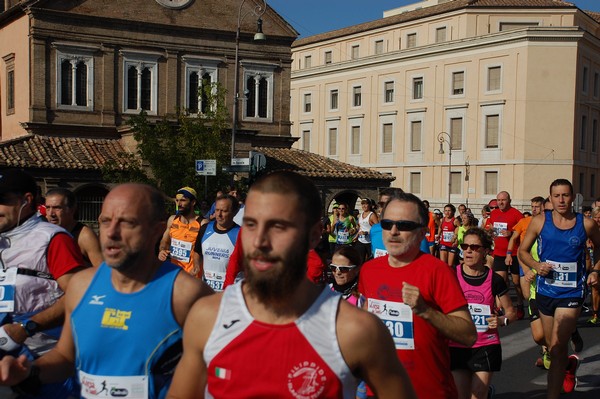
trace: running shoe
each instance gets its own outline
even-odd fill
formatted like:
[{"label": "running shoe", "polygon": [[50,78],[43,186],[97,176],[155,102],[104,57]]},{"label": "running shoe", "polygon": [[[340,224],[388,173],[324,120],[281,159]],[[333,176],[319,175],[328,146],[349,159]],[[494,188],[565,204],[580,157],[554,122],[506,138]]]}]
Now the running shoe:
[{"label": "running shoe", "polygon": [[580,334],[579,333],[577,327],[571,336],[571,346],[574,352],[578,353],[582,351],[584,345],[583,340]]},{"label": "running shoe", "polygon": [[600,323],[600,319],[595,313],[587,322],[588,324],[595,325],[599,325]]},{"label": "running shoe", "polygon": [[569,393],[573,392],[577,385],[577,381],[576,372],[578,368],[580,363],[580,359],[575,355],[569,355],[568,362],[564,380],[563,381],[563,387],[562,391],[565,393]]},{"label": "running shoe", "polygon": [[549,352],[546,350],[545,352],[544,350],[542,357],[543,361],[543,365],[546,370],[550,370],[549,369],[551,365],[551,360]]},{"label": "running shoe", "polygon": [[525,315],[524,308],[523,304],[519,304],[521,305],[517,305],[517,318],[518,320],[522,320],[523,319]]},{"label": "running shoe", "polygon": [[544,364],[543,359],[541,356],[539,359],[538,357],[535,363],[535,366],[540,368],[544,368]]}]

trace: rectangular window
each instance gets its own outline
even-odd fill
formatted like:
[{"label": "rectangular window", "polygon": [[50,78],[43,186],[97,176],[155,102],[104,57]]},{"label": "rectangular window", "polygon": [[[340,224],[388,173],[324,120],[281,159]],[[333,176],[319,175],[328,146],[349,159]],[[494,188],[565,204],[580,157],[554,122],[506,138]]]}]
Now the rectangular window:
[{"label": "rectangular window", "polygon": [[579,173],[579,188],[578,192],[585,196],[585,178],[584,173]]},{"label": "rectangular window", "polygon": [[410,192],[414,194],[420,194],[421,192],[421,173],[417,172],[411,172],[410,175]]},{"label": "rectangular window", "polygon": [[580,150],[585,150],[586,146],[587,136],[587,117],[586,115],[582,115],[581,121],[580,134]]},{"label": "rectangular window", "polygon": [[304,57],[304,67],[306,68],[310,68],[312,65],[312,57],[309,55]]},{"label": "rectangular window", "polygon": [[595,72],[594,75],[594,83],[593,81],[594,86],[593,91],[594,89],[594,94],[593,92],[594,97],[599,97],[600,95],[600,74],[597,72]]},{"label": "rectangular window", "polygon": [[596,181],[595,174],[591,174],[590,179],[590,196],[591,198],[595,198],[596,196],[596,190],[595,185],[596,187]]},{"label": "rectangular window", "polygon": [[273,116],[274,86],[273,82],[274,78],[274,67],[255,64],[248,62],[244,64],[244,89],[246,93],[244,120],[272,120]]},{"label": "rectangular window", "polygon": [[354,107],[360,107],[362,103],[362,91],[361,86],[355,86],[357,87],[353,87],[353,101],[352,103]]},{"label": "rectangular window", "polygon": [[452,95],[460,95],[464,94],[464,71],[459,71],[461,72],[454,72],[452,75]]},{"label": "rectangular window", "polygon": [[394,82],[385,82],[384,85],[384,89],[385,95],[384,102],[386,103],[390,103],[394,101]]},{"label": "rectangular window", "polygon": [[484,195],[496,195],[498,191],[498,172],[492,171],[494,172],[485,172],[484,177]]},{"label": "rectangular window", "polygon": [[422,99],[423,97],[423,77],[415,77],[417,78],[413,78],[413,82],[412,86],[413,90],[413,99]]},{"label": "rectangular window", "polygon": [[324,54],[324,60],[326,65],[332,63],[332,51],[326,51]]},{"label": "rectangular window", "polygon": [[446,36],[447,28],[445,27],[441,27],[436,29],[436,40],[435,38],[436,43],[446,42]]},{"label": "rectangular window", "polygon": [[310,151],[310,137],[311,131],[309,130],[304,130],[302,133],[302,150],[306,151]]},{"label": "rectangular window", "polygon": [[360,127],[358,126],[352,126],[351,129],[351,149],[350,153],[353,155],[358,155],[360,152]]},{"label": "rectangular window", "polygon": [[411,142],[410,145],[411,151],[416,152],[421,151],[422,131],[422,121],[412,121],[411,124],[410,138]]},{"label": "rectangular window", "polygon": [[337,154],[337,128],[329,128],[328,134],[329,154],[329,155],[334,156],[338,155]]},{"label": "rectangular window", "polygon": [[353,45],[351,48],[351,59],[355,60],[359,58],[359,45]]},{"label": "rectangular window", "polygon": [[7,105],[7,114],[13,114],[15,111],[15,73],[14,69],[7,71],[7,87],[6,91]]},{"label": "rectangular window", "polygon": [[305,93],[304,96],[304,111],[305,113],[309,113],[311,112],[312,104],[312,97],[310,93]]},{"label": "rectangular window", "polygon": [[57,107],[61,108],[74,107],[81,109],[93,110],[93,68],[94,67],[93,56],[88,50],[79,50],[72,48],[64,49],[65,52],[61,51],[62,46],[59,46],[59,51],[57,51],[57,62],[56,66],[57,80],[56,93]]},{"label": "rectangular window", "polygon": [[501,67],[499,66],[489,67],[488,70],[487,91],[496,91],[501,89]]},{"label": "rectangular window", "polygon": [[598,151],[598,120],[594,119],[592,123],[592,147],[591,149],[594,154]]},{"label": "rectangular window", "polygon": [[499,148],[499,115],[485,115],[485,148]]},{"label": "rectangular window", "polygon": [[385,153],[390,153],[392,152],[393,140],[393,126],[391,123],[387,123],[382,125],[382,152]]},{"label": "rectangular window", "polygon": [[407,48],[412,48],[416,47],[417,43],[417,34],[415,33],[410,33],[412,34],[407,34],[407,38],[406,43]]},{"label": "rectangular window", "polygon": [[450,118],[450,136],[451,140],[452,150],[462,150],[463,123],[463,118],[460,117],[456,118]]},{"label": "rectangular window", "polygon": [[338,108],[338,103],[339,93],[337,89],[335,89],[330,91],[330,109],[333,110],[337,110]]},{"label": "rectangular window", "polygon": [[157,111],[158,93],[158,59],[160,55],[121,50],[121,54],[124,56],[123,71],[124,80],[123,84],[124,88],[124,97],[123,104],[124,112],[137,113],[143,110],[151,114],[156,115]]},{"label": "rectangular window", "polygon": [[589,72],[588,67],[583,67],[582,82],[582,90],[585,94],[586,93],[588,92],[589,76]]},{"label": "rectangular window", "polygon": [[216,110],[216,86],[215,84],[218,80],[218,73],[217,62],[210,60],[189,59],[185,58],[185,64],[186,73],[186,108],[190,114],[200,114],[205,115],[210,111]]},{"label": "rectangular window", "polygon": [[451,178],[450,193],[454,195],[458,195],[462,193],[462,172],[451,172]]},{"label": "rectangular window", "polygon": [[376,41],[375,42],[375,54],[383,54],[384,50],[384,41],[382,40],[378,40]]}]

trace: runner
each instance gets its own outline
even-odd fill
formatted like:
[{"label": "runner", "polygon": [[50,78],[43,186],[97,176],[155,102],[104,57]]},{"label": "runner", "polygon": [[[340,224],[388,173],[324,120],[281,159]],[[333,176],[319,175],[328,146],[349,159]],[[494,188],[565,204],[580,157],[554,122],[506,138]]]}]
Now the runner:
[{"label": "runner", "polygon": [[[576,355],[567,356],[569,339],[574,331],[582,307],[585,279],[585,261],[586,241],[589,237],[596,248],[600,248],[600,231],[594,221],[574,212],[571,208],[573,197],[573,187],[567,179],[557,179],[550,185],[550,200],[553,206],[553,211],[547,211],[533,218],[519,251],[520,258],[528,266],[537,271],[537,301],[545,337],[552,359],[548,376],[548,399],[557,399],[563,389],[567,393],[573,391],[577,384],[576,371],[580,361]],[[597,285],[600,268],[598,260],[586,281],[590,285]],[[537,239],[540,262],[535,261],[530,252],[531,248]],[[599,259],[595,250],[594,259]]]},{"label": "runner", "polygon": [[440,224],[438,232],[439,242],[440,259],[452,267],[454,265],[456,254],[458,253],[458,249],[455,245],[455,230],[458,224],[454,216],[457,209],[451,204],[447,204],[444,208],[444,216]]}]

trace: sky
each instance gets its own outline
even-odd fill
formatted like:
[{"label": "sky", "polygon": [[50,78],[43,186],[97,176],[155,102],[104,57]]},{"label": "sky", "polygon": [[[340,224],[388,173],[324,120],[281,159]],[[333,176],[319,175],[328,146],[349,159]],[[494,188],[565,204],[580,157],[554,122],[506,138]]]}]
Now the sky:
[{"label": "sky", "polygon": [[[417,2],[417,0],[267,0],[268,4],[273,8],[299,32],[301,38],[373,20],[382,18],[383,11],[392,9]],[[567,0],[577,5],[580,9],[600,12],[600,0]]]}]

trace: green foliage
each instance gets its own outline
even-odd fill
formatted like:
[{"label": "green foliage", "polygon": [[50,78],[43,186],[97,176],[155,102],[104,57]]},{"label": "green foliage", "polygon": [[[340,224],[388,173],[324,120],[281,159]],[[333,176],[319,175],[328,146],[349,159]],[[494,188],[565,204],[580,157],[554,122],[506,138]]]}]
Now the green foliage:
[{"label": "green foliage", "polygon": [[203,115],[190,115],[186,112],[179,110],[176,114],[158,121],[151,121],[145,113],[132,117],[129,121],[134,133],[134,137],[138,144],[138,153],[144,165],[148,165],[151,174],[162,191],[171,196],[180,188],[184,186],[190,186],[197,190],[199,197],[203,197],[205,190],[204,183],[205,177],[195,175],[195,159],[215,159],[217,164],[216,176],[208,176],[208,194],[210,198],[218,188],[228,185],[230,179],[230,175],[221,171],[223,166],[229,164],[230,150],[229,115],[224,105],[225,92],[218,84],[204,85],[204,97],[212,106],[208,107]]},{"label": "green foliage", "polygon": [[121,183],[132,182],[149,184],[155,186],[156,186],[156,182],[147,175],[144,170],[139,159],[136,155],[131,153],[122,152],[118,154],[122,162],[120,163],[113,159],[108,160],[101,168],[103,179],[105,181],[113,183]]}]

